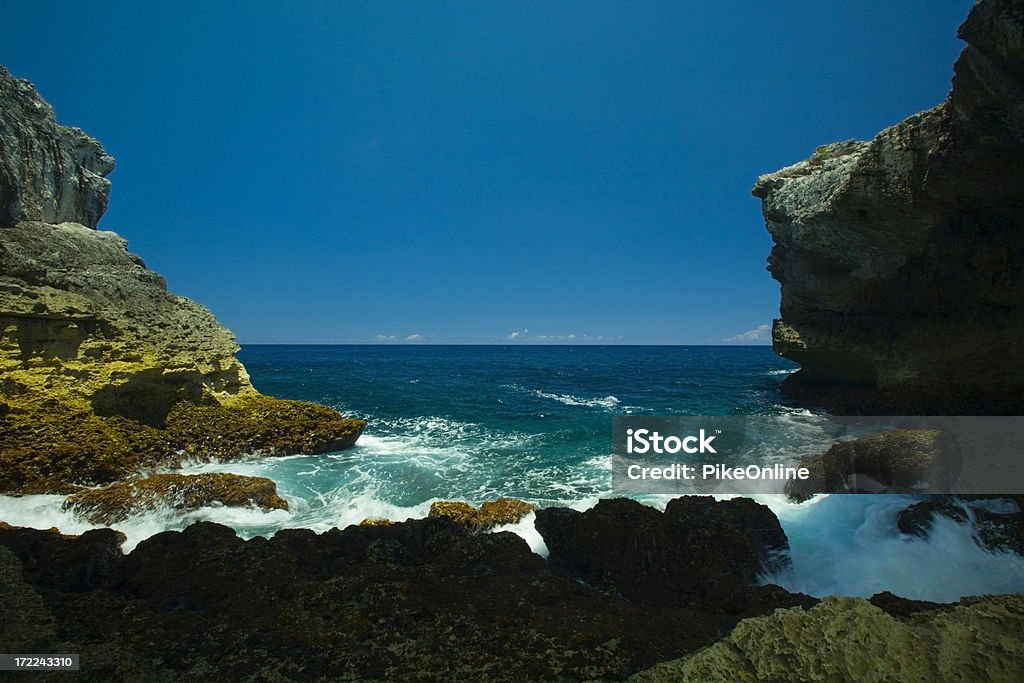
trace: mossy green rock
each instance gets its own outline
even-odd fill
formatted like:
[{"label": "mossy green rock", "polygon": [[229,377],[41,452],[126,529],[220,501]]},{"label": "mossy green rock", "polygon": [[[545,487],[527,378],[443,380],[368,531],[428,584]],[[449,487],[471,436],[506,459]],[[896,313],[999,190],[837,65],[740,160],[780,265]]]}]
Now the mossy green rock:
[{"label": "mossy green rock", "polygon": [[0,413],[0,491],[12,493],[73,493],[81,486],[98,486],[129,478],[142,469],[173,466],[185,458],[205,460],[231,460],[250,455],[278,456],[299,453],[315,454],[351,448],[365,427],[365,421],[347,419],[328,407],[303,402],[279,400],[253,393],[230,402],[199,405],[183,400],[172,407],[162,428],[157,428],[118,416],[99,416],[90,411],[43,403],[21,407],[9,407]]},{"label": "mossy green rock", "polygon": [[432,518],[446,518],[468,528],[479,531],[491,529],[498,526],[515,523],[531,512],[536,511],[536,506],[517,499],[502,497],[492,501],[484,502],[479,508],[475,508],[467,503],[459,501],[439,501],[432,503],[428,516]]},{"label": "mossy green rock", "polygon": [[265,510],[288,509],[287,501],[277,495],[276,486],[271,479],[227,473],[204,473],[195,475],[159,474],[132,482],[119,482],[103,488],[86,490],[69,496],[64,503],[64,509],[69,510],[93,523],[111,525],[144,511],[167,507],[183,512],[211,505],[242,507],[258,507]]},{"label": "mossy green rock", "polygon": [[906,681],[1019,681],[1024,661],[1024,595],[1006,595],[966,600],[953,608],[917,613],[902,622],[863,599],[829,596],[808,611],[801,608],[778,609],[772,615],[747,619],[739,623],[728,637],[687,657],[657,665],[629,679],[635,683],[690,681],[812,682],[851,681],[901,682]]},{"label": "mossy green rock", "polygon": [[236,354],[239,349],[233,336],[204,306],[168,291],[163,277],[149,270],[116,233],[94,229],[106,207],[109,184],[104,177],[114,165],[99,143],[79,130],[57,126],[53,111],[31,86],[0,67],[0,155],[14,164],[0,175],[0,384],[0,493],[72,493],[77,485],[99,485],[127,478],[145,468],[172,464],[182,458],[236,458],[246,454],[318,453],[352,447],[366,423],[345,419],[330,408],[293,401],[280,401],[257,393]]}]

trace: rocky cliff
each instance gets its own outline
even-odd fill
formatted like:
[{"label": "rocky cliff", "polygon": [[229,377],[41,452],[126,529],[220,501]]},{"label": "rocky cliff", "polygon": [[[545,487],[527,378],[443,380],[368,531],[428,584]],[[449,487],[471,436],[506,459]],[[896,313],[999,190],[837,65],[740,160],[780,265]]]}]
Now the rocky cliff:
[{"label": "rocky cliff", "polygon": [[752,192],[762,199],[765,221],[775,243],[768,268],[781,285],[781,319],[774,322],[773,339],[775,351],[802,364],[783,386],[790,394],[826,405],[837,412],[1019,412],[1024,405],[1024,34],[1024,6],[1013,0],[986,0],[976,5],[958,33],[968,44],[957,61],[952,90],[946,102],[881,132],[870,142],[848,141],[822,146],[807,160],[759,178]]},{"label": "rocky cliff", "polygon": [[16,79],[0,65],[0,104],[3,114],[0,121],[0,226],[10,226],[22,221],[40,221],[48,223],[75,222],[94,229],[107,207],[110,183],[105,177],[114,169],[114,160],[107,154],[99,143],[80,130],[57,125],[53,109],[44,101],[28,81]]},{"label": "rocky cliff", "polygon": [[197,457],[234,457],[253,451],[280,454],[299,451],[314,452],[352,446],[364,423],[345,419],[325,407],[264,398],[252,387],[245,369],[235,357],[238,347],[234,338],[204,306],[168,292],[164,279],[147,268],[116,234],[94,229],[106,208],[113,161],[98,143],[80,130],[57,125],[53,111],[27,81],[18,80],[0,66],[0,410],[0,492],[52,492],[72,490],[77,484],[99,484],[127,477],[140,468],[169,463],[184,453]]}]

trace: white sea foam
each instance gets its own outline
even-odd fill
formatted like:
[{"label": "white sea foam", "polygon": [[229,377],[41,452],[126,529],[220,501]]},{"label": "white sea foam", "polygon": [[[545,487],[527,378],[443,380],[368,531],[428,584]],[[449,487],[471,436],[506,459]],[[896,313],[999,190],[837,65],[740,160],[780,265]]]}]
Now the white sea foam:
[{"label": "white sea foam", "polygon": [[980,547],[974,540],[975,531],[971,523],[959,524],[945,517],[936,517],[927,539],[902,535],[896,526],[898,512],[917,500],[910,496],[886,495],[834,495],[819,497],[799,505],[784,502],[780,495],[760,499],[774,509],[787,534],[791,548],[792,568],[764,578],[765,583],[776,583],[790,590],[818,596],[837,594],[866,597],[882,591],[889,591],[907,598],[947,602],[968,595],[1024,591],[1024,557],[1011,553],[992,553]]},{"label": "white sea foam", "polygon": [[[817,596],[836,594],[866,597],[886,590],[907,598],[947,602],[967,595],[1024,591],[1024,558],[1011,552],[992,553],[976,544],[971,523],[960,524],[942,516],[935,519],[929,536],[923,539],[902,535],[895,526],[898,512],[918,499],[911,496],[821,496],[801,504],[788,503],[782,495],[754,496],[775,511],[790,540],[792,567],[761,579],[765,583],[775,583],[787,589]],[[268,536],[283,528],[307,528],[321,533],[334,527],[343,528],[371,517],[399,521],[425,517],[436,497],[407,507],[386,501],[377,489],[368,487],[358,491],[339,489],[314,500],[286,495],[291,509],[268,511],[247,508],[205,507],[184,514],[165,508],[139,514],[113,526],[128,536],[122,550],[129,553],[144,539],[162,531],[183,529],[195,521],[211,521],[233,527],[241,537]],[[55,527],[65,534],[79,534],[96,526],[60,509],[64,498],[53,494],[16,497],[0,496],[0,519],[14,525],[45,529]],[[547,547],[535,527],[534,513],[513,524],[500,527],[494,531],[510,531],[522,537],[536,554],[547,557]],[[582,511],[592,508],[606,494],[563,500],[560,504]],[[663,510],[671,495],[645,496],[643,502]],[[1000,512],[1011,512],[1015,506],[994,504],[990,507]]]},{"label": "white sea foam", "polygon": [[569,394],[559,394],[547,392],[539,390],[535,390],[530,393],[538,397],[556,401],[565,405],[574,406],[592,407],[595,408],[613,409],[620,404],[620,400],[616,397],[612,395],[599,398],[589,398],[576,396]]}]

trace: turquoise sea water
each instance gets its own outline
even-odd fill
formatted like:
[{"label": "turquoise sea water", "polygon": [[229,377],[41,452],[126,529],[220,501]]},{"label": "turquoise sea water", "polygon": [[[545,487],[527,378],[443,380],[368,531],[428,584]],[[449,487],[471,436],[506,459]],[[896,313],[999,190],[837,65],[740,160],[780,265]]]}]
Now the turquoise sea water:
[{"label": "turquoise sea water", "polygon": [[[779,393],[779,382],[797,366],[761,347],[481,346],[378,345],[374,346],[245,346],[240,354],[258,390],[277,397],[321,402],[369,423],[356,448],[337,453],[187,464],[185,472],[226,471],[272,478],[289,504],[288,512],[212,507],[181,515],[170,509],[145,513],[117,525],[127,534],[126,551],[151,534],[205,519],[232,526],[241,536],[271,535],[281,528],[300,527],[323,531],[377,517],[399,520],[426,515],[433,500],[458,499],[477,504],[504,494],[544,506],[560,505],[583,510],[613,493],[611,485],[611,420],[617,415],[778,415],[792,425],[791,438],[777,446],[785,454],[820,452],[827,439],[816,431],[814,412],[788,402]],[[974,542],[972,525],[939,520],[928,540],[903,536],[896,527],[897,513],[917,499],[909,495],[831,495],[797,505],[774,493],[753,496],[776,512],[791,542],[792,569],[763,579],[818,596],[833,593],[866,596],[886,590],[911,598],[947,601],[971,594],[1024,591],[1024,557],[984,551]],[[61,496],[0,497],[0,519],[15,524],[80,533],[90,525],[61,510]],[[547,552],[530,516],[512,527],[539,555]],[[662,507],[671,496],[646,496],[642,502]]]},{"label": "turquoise sea water", "polygon": [[795,366],[762,347],[489,346],[247,346],[240,355],[257,387],[267,394],[324,403],[369,423],[355,450],[327,458],[287,460],[273,468],[274,478],[286,493],[310,499],[330,495],[341,487],[348,496],[372,491],[381,502],[404,507],[439,498],[456,498],[478,503],[504,494],[544,505],[569,504],[608,493],[611,485],[609,462],[612,416],[625,414],[674,415],[770,414],[797,410],[782,404],[777,385]]}]

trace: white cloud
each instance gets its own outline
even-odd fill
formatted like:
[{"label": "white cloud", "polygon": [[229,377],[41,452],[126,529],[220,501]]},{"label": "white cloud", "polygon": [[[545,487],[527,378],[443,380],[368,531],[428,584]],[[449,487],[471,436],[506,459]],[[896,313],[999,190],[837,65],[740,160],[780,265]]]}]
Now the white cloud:
[{"label": "white cloud", "polygon": [[405,336],[405,341],[413,342],[422,340],[422,335],[418,334],[411,334],[406,337]]},{"label": "white cloud", "polygon": [[393,342],[397,340],[397,337],[394,335],[388,335],[380,334],[376,336],[376,340],[382,342]]},{"label": "white cloud", "polygon": [[732,336],[722,340],[728,342],[763,342],[771,340],[771,324],[762,324],[755,328]]},{"label": "white cloud", "polygon": [[525,329],[521,331],[514,331],[507,336],[507,340],[515,340],[520,337],[524,336],[528,333],[528,329],[523,328]]}]

